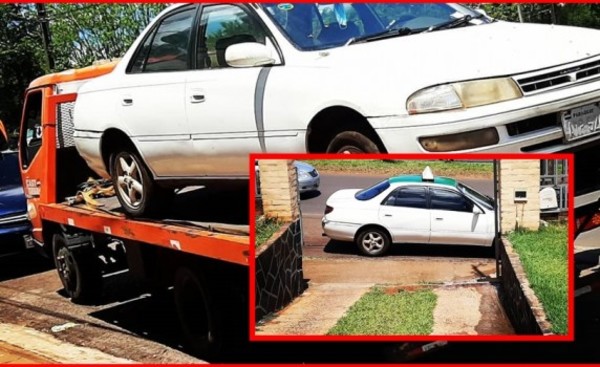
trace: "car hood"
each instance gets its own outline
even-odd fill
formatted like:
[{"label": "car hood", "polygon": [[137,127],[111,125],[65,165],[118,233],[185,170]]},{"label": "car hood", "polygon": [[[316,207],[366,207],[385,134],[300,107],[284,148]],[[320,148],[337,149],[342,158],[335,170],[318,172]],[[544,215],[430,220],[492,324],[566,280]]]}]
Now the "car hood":
[{"label": "car hood", "polygon": [[367,78],[382,77],[389,83],[397,83],[398,87],[418,89],[428,86],[450,82],[510,75],[533,71],[576,61],[600,54],[600,42],[591,42],[600,36],[600,31],[583,28],[549,25],[495,22],[490,24],[477,25],[392,38],[383,40],[356,44],[329,50],[329,55],[321,59],[323,63],[331,67],[359,67],[365,70]]},{"label": "car hood", "polygon": [[22,214],[26,213],[27,209],[26,199],[24,195],[23,190],[21,186],[0,186],[0,218],[15,215]]},{"label": "car hood", "polygon": [[306,173],[312,172],[315,168],[309,164],[301,161],[295,161],[294,163],[295,167],[299,170],[298,171],[308,172]]}]

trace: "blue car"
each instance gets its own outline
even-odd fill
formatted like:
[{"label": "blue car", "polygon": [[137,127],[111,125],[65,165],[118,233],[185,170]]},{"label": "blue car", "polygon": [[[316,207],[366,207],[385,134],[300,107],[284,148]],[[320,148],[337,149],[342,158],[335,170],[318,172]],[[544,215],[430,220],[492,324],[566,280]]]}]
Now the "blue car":
[{"label": "blue car", "polygon": [[27,205],[22,186],[17,153],[12,151],[5,151],[1,153],[0,162],[0,243],[3,243],[2,238],[10,235],[19,236],[25,235],[29,233],[31,229],[30,223],[27,217]]}]

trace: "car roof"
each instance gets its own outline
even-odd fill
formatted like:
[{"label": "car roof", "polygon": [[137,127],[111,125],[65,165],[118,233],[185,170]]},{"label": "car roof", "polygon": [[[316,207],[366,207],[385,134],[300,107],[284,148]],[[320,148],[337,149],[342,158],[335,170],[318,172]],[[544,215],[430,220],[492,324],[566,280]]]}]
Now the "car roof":
[{"label": "car roof", "polygon": [[432,184],[436,184],[444,186],[455,187],[457,186],[457,181],[451,178],[435,176],[433,182],[424,180],[421,175],[401,175],[403,176],[398,176],[390,178],[388,180],[390,184],[405,184],[409,183]]}]

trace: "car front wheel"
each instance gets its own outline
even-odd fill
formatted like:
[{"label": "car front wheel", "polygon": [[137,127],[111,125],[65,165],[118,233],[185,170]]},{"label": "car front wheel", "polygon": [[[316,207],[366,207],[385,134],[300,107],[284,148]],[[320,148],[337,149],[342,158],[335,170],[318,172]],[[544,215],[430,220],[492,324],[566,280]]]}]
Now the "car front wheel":
[{"label": "car front wheel", "polygon": [[327,148],[327,153],[340,154],[350,154],[373,153],[380,153],[381,151],[374,141],[362,133],[357,131],[346,131],[337,134],[331,141]]},{"label": "car front wheel", "polygon": [[357,238],[356,243],[358,247],[362,253],[368,256],[380,256],[387,252],[389,248],[391,242],[388,235],[384,230],[377,228],[367,228],[361,232]]},{"label": "car front wheel", "polygon": [[156,185],[149,171],[137,153],[128,151],[123,151],[113,155],[111,162],[111,174],[116,194],[121,205],[126,213],[133,217],[152,216],[162,209],[167,201],[168,195],[167,190]]}]

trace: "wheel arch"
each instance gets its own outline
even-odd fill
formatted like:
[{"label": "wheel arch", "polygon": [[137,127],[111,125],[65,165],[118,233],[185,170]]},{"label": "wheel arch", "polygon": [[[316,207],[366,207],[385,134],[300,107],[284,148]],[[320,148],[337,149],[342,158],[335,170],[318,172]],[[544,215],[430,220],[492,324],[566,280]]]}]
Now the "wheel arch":
[{"label": "wheel arch", "polygon": [[[364,115],[356,109],[348,106],[340,105],[333,105],[323,108],[314,115],[307,127],[305,142],[305,148],[308,153],[324,153],[329,143],[337,133],[344,131],[356,131],[364,133],[367,137],[371,138],[383,153],[387,152],[381,139]],[[343,125],[336,124],[336,121],[343,121]]]},{"label": "wheel arch", "polygon": [[390,243],[390,244],[394,242],[393,241],[390,231],[387,228],[380,224],[370,223],[371,224],[366,224],[362,226],[357,230],[355,235],[354,237],[354,241],[356,242],[361,234],[366,230],[372,228],[374,228],[382,230],[387,236]]},{"label": "wheel arch", "polygon": [[108,128],[102,135],[100,143],[100,150],[101,156],[106,170],[110,175],[110,158],[112,153],[114,153],[117,147],[122,147],[127,146],[133,148],[139,155],[139,152],[132,140],[126,133],[119,129],[115,128]]}]

